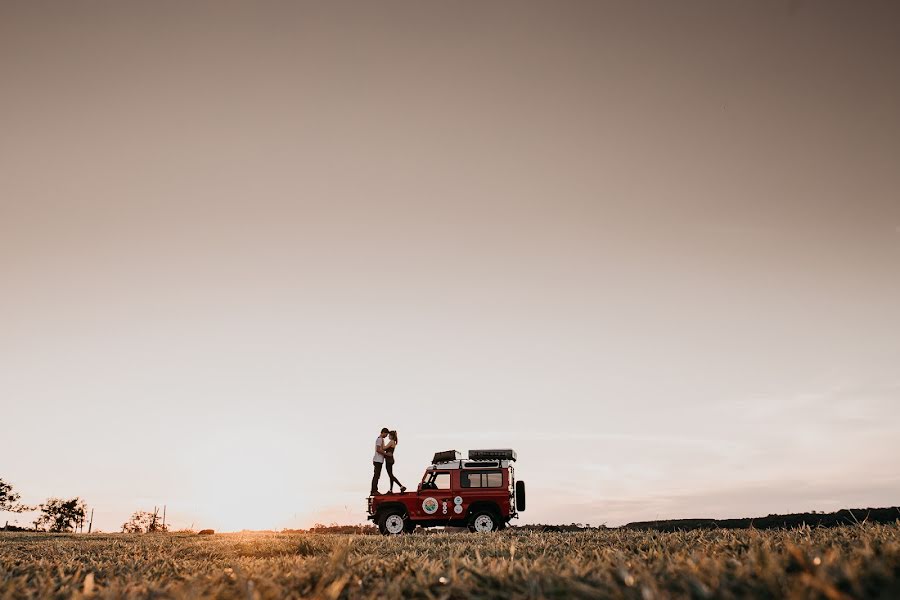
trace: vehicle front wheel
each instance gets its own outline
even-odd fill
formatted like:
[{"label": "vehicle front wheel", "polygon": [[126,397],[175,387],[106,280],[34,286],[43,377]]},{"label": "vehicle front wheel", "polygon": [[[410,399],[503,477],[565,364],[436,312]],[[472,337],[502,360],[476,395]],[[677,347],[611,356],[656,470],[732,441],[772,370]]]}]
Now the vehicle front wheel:
[{"label": "vehicle front wheel", "polygon": [[470,517],[468,526],[470,531],[474,532],[483,533],[497,531],[499,526],[499,520],[495,514],[486,510],[474,512]]},{"label": "vehicle front wheel", "polygon": [[378,522],[379,531],[384,535],[398,535],[403,533],[407,529],[406,520],[402,512],[397,509],[386,511],[382,514]]}]

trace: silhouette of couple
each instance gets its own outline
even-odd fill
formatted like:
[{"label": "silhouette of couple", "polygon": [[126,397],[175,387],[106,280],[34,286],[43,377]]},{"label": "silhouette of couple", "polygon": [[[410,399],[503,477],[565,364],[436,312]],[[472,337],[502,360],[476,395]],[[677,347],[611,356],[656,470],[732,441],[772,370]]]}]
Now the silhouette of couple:
[{"label": "silhouette of couple", "polygon": [[401,493],[405,492],[406,487],[401,484],[393,474],[394,456],[394,451],[398,442],[397,431],[382,428],[381,432],[375,442],[375,454],[373,460],[374,472],[371,487],[371,495],[379,495],[378,486],[383,466],[386,466],[387,473],[389,477],[390,485],[389,495],[393,493],[394,482],[398,485]]}]

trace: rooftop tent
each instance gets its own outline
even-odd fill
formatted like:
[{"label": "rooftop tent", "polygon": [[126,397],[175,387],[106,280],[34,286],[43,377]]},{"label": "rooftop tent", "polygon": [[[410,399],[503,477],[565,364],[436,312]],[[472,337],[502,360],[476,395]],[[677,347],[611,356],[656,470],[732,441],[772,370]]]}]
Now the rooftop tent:
[{"label": "rooftop tent", "polygon": [[476,450],[468,450],[468,456],[469,460],[505,460],[516,461],[516,452],[512,449],[480,449]]}]

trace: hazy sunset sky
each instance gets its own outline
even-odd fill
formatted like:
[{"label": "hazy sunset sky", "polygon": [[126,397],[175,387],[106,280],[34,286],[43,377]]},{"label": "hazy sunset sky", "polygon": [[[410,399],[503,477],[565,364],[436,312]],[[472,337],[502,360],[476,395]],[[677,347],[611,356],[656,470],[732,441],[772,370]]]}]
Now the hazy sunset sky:
[{"label": "hazy sunset sky", "polygon": [[[95,528],[116,531],[132,511],[166,504],[172,527],[275,528],[364,521],[374,439],[383,425],[400,430],[396,474],[412,488],[435,450],[512,446],[519,452],[518,475],[528,483],[529,506],[520,522],[621,523],[658,518],[743,516],[900,504],[900,3],[894,2],[309,2],[3,2],[0,14],[0,474],[30,503],[79,495],[95,508]],[[31,523],[32,517],[2,513],[1,522]]]}]

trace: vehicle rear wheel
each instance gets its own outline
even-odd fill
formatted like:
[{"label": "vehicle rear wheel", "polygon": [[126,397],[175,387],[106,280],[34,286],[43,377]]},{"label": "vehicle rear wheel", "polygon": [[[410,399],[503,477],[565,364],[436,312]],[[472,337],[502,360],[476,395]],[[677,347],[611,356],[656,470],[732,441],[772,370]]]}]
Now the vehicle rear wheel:
[{"label": "vehicle rear wheel", "polygon": [[397,535],[401,534],[406,530],[407,524],[407,520],[399,509],[392,509],[384,512],[378,520],[378,525],[380,532],[384,535]]},{"label": "vehicle rear wheel", "polygon": [[486,533],[498,530],[499,519],[493,512],[486,510],[480,510],[472,514],[469,520],[468,527],[471,532]]}]

